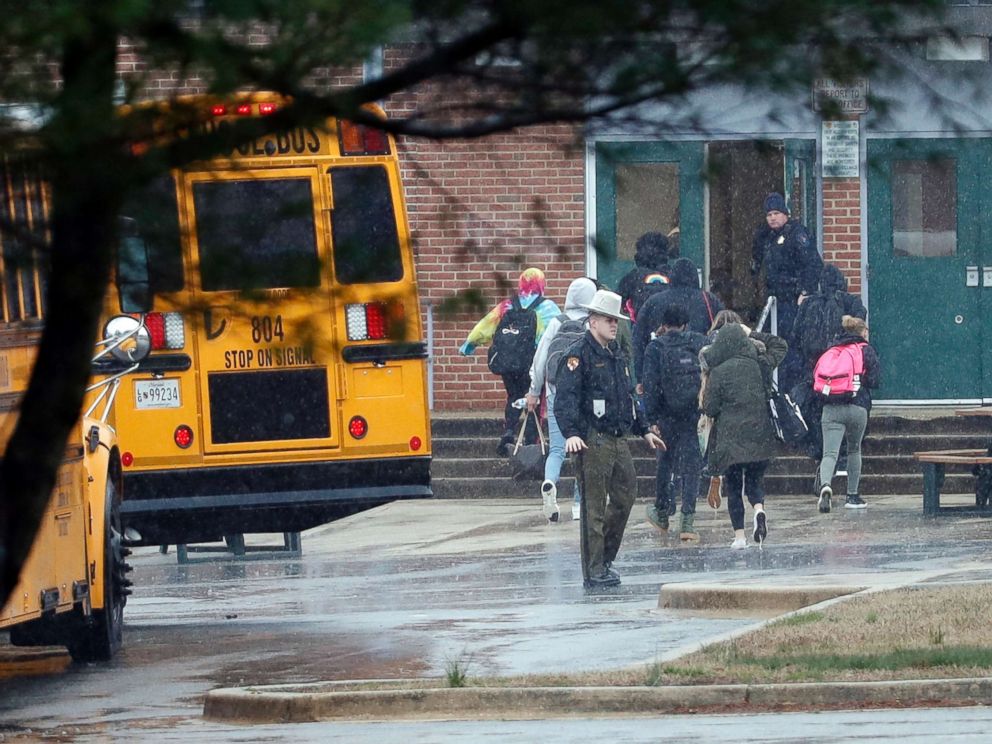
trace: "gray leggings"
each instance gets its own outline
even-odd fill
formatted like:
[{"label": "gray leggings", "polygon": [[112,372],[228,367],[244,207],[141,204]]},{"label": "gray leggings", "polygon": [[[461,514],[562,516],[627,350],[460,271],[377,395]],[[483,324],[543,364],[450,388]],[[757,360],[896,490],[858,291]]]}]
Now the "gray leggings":
[{"label": "gray leggings", "polygon": [[830,484],[833,477],[842,441],[846,439],[848,456],[848,465],[847,494],[852,495],[858,494],[862,463],[861,446],[867,423],[868,413],[865,408],[852,404],[824,405],[822,417],[823,457],[820,466],[820,482],[825,485]]}]

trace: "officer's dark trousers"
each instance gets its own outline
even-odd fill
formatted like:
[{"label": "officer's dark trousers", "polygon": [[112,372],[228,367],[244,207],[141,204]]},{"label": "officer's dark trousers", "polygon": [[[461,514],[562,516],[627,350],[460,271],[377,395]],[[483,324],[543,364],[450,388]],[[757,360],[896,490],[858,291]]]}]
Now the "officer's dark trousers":
[{"label": "officer's dark trousers", "polygon": [[794,325],[798,310],[797,298],[793,297],[776,297],[777,325],[776,335],[785,340],[789,346],[787,354],[778,368],[778,389],[784,392],[790,391],[802,379],[803,365],[803,360],[793,337]]},{"label": "officer's dark trousers", "polygon": [[612,563],[618,553],[630,512],[636,497],[636,476],[632,457],[626,441],[623,437],[591,433],[585,440],[588,448],[580,453],[580,464],[582,476],[581,554],[584,579],[601,576],[605,570],[605,563]]}]

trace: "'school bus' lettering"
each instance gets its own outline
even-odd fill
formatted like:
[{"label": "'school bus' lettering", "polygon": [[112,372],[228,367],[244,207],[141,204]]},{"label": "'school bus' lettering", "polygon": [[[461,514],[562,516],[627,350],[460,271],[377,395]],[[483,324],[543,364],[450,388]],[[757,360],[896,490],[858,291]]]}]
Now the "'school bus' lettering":
[{"label": "'school bus' lettering", "polygon": [[[135,374],[136,385],[122,387],[113,415],[124,454],[124,520],[149,544],[201,542],[244,532],[294,532],[394,500],[430,496],[430,433],[426,378],[426,352],[395,143],[378,130],[330,120],[321,128],[299,128],[254,139],[225,156],[176,171],[148,185],[125,208],[124,218],[134,229],[138,256],[146,256],[151,302],[129,303],[132,264],[124,260],[117,273],[121,303],[111,300],[107,313],[145,311],[154,349]],[[228,103],[203,104],[213,114],[206,128],[224,127],[239,116],[262,116],[280,104],[263,94]]]}]

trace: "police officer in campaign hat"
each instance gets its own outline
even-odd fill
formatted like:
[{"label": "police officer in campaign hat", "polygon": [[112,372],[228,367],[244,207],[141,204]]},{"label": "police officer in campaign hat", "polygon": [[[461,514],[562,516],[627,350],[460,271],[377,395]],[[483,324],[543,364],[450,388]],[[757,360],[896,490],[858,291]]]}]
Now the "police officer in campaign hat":
[{"label": "police officer in campaign hat", "polygon": [[758,275],[764,268],[767,294],[776,298],[777,323],[777,335],[789,343],[789,353],[778,369],[780,390],[789,391],[801,378],[802,362],[793,339],[793,328],[799,305],[805,297],[817,292],[823,262],[806,227],[796,219],[791,217],[784,198],[781,194],[773,193],[768,195],[764,202],[765,222],[757,228],[752,248],[752,275]]},{"label": "police officer in campaign hat", "polygon": [[615,342],[619,321],[627,318],[621,314],[621,296],[607,290],[598,290],[589,304],[582,306],[589,310],[589,328],[584,336],[568,350],[558,371],[554,414],[566,441],[566,452],[579,452],[579,467],[582,480],[581,551],[584,585],[587,590],[620,585],[620,577],[611,567],[619,549],[630,512],[636,497],[636,476],[632,458],[624,437],[632,431],[643,437],[652,449],[665,446],[663,441],[651,431],[635,403],[629,363]]}]

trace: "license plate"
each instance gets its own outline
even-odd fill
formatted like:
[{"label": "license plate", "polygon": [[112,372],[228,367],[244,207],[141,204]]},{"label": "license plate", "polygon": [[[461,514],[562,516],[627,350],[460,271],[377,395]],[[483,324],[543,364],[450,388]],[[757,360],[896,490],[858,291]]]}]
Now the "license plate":
[{"label": "license plate", "polygon": [[165,379],[163,380],[141,380],[135,381],[135,400],[137,409],[150,409],[177,408],[181,407],[180,394],[180,381],[176,379]]}]

